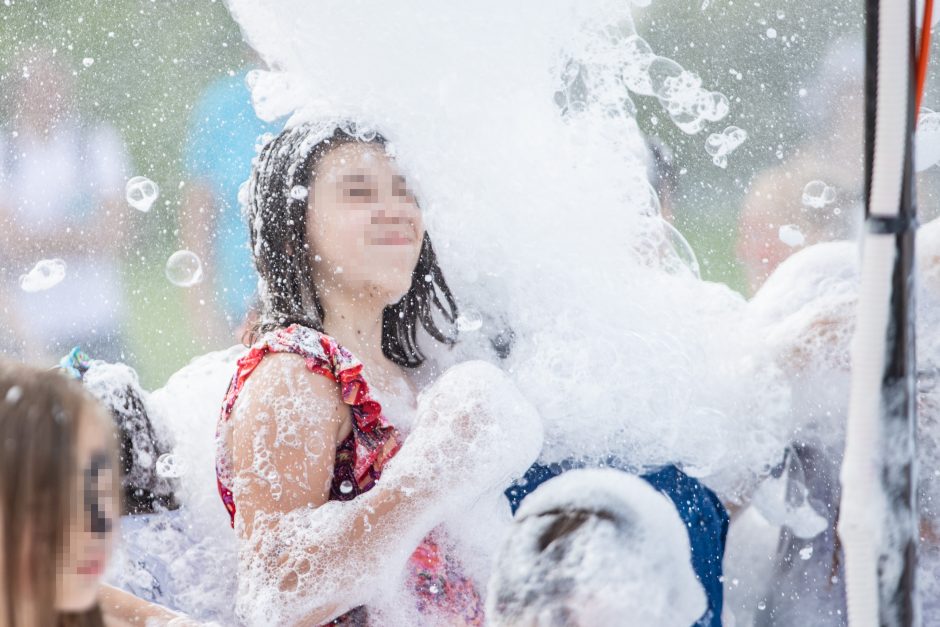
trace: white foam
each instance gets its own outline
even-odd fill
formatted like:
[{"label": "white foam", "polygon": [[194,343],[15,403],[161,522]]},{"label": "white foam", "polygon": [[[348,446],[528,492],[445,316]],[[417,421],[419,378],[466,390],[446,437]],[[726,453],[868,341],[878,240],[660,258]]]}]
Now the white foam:
[{"label": "white foam", "polygon": [[[443,271],[460,302],[508,325],[516,335],[515,351],[506,365],[523,392],[538,408],[546,428],[545,460],[616,455],[639,468],[675,461],[725,492],[753,482],[779,458],[792,427],[784,420],[788,391],[776,372],[739,332],[745,300],[724,287],[696,280],[697,263],[663,226],[645,173],[645,143],[633,117],[634,99],[655,97],[679,126],[692,133],[726,116],[728,99],[707,89],[693,72],[655,53],[634,29],[629,4],[602,0],[554,0],[550,9],[534,0],[506,5],[495,0],[432,11],[416,0],[393,6],[372,0],[337,3],[228,1],[231,12],[271,70],[252,75],[250,85],[259,115],[293,114],[292,121],[315,121],[324,135],[341,119],[356,119],[359,133],[383,132],[416,188]],[[355,39],[338,24],[357,24]]]},{"label": "white foam", "polygon": [[[621,624],[626,616],[631,624],[684,627],[696,621],[706,609],[704,592],[691,567],[688,534],[671,501],[640,479],[611,469],[573,470],[545,483],[522,503],[510,535],[499,556],[488,589],[487,616],[493,627],[522,624],[561,624],[550,619],[565,616],[575,624],[608,625]],[[585,514],[583,523],[571,532],[548,543],[544,538],[558,520],[575,511]]]},{"label": "white foam", "polygon": [[[443,522],[448,515],[463,510],[480,499],[498,498],[511,478],[520,476],[536,457],[542,441],[538,416],[501,371],[486,363],[469,361],[448,370],[420,398],[416,426],[398,453],[385,468],[378,486],[350,501],[330,501],[318,507],[300,507],[283,514],[257,513],[251,521],[251,532],[236,518],[236,529],[246,537],[240,542],[238,610],[241,619],[249,624],[293,624],[303,620],[321,623],[357,606],[368,604],[370,610],[391,612],[405,603],[400,595],[387,596],[390,590],[399,592],[405,563],[424,535]],[[237,499],[240,488],[238,476],[234,490]]]}]

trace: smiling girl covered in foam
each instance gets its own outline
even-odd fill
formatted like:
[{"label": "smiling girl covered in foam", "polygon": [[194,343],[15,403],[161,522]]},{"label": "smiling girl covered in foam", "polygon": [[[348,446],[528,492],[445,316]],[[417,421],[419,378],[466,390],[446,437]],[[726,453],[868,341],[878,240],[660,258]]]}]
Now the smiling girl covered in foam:
[{"label": "smiling girl covered in foam", "polygon": [[[475,360],[450,369],[420,395],[407,373],[425,362],[418,341],[419,328],[443,345],[455,343],[457,304],[441,273],[419,206],[380,135],[351,127],[303,124],[287,130],[262,148],[246,192],[254,258],[259,273],[262,308],[251,350],[240,362],[225,399],[218,430],[218,489],[239,538],[239,617],[248,623],[360,625],[401,621],[482,625],[481,595],[438,526],[444,518],[489,492],[501,490],[533,462],[541,445],[541,427],[535,412],[496,367]],[[392,401],[399,415],[387,415],[378,399]],[[392,420],[410,421],[407,440]]]}]

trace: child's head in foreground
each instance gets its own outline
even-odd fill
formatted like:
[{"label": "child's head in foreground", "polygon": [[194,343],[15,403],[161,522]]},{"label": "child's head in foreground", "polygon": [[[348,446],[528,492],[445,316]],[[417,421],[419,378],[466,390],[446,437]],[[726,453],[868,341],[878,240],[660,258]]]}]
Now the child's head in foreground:
[{"label": "child's head in foreground", "polygon": [[0,557],[0,624],[11,627],[39,625],[104,625],[97,603],[98,588],[109,559],[119,512],[117,461],[114,432],[109,415],[81,386],[58,371],[42,371],[20,364],[0,360]]},{"label": "child's head in foreground", "polygon": [[671,501],[640,478],[612,469],[573,470],[547,482],[523,501],[489,583],[487,599],[487,621],[495,627],[564,627],[625,624],[687,627],[701,617],[707,607],[703,590],[692,569],[688,534]]}]

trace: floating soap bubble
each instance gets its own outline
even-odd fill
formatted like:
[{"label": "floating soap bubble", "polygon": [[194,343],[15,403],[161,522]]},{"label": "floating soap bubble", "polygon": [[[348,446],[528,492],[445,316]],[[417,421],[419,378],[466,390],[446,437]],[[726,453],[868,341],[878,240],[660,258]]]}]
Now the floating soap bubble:
[{"label": "floating soap bubble", "polygon": [[746,140],[747,136],[746,131],[735,126],[729,126],[720,133],[713,133],[707,138],[705,146],[707,153],[713,157],[713,163],[717,166],[723,168],[727,168],[727,156],[739,147]]},{"label": "floating soap bubble", "polygon": [[155,473],[160,477],[170,479],[180,478],[184,472],[184,467],[174,454],[168,453],[160,456],[157,460],[155,466]]},{"label": "floating soap bubble", "polygon": [[145,213],[149,211],[159,195],[159,189],[158,185],[147,177],[137,176],[128,180],[125,188],[126,200],[131,206],[137,210]]},{"label": "floating soap bubble", "polygon": [[914,148],[914,164],[917,172],[926,170],[940,162],[940,112],[935,112],[928,109],[921,109],[917,124]]},{"label": "floating soap bubble", "polygon": [[799,551],[800,558],[805,561],[811,559],[813,552],[813,546],[807,546]]},{"label": "floating soap bubble", "polygon": [[707,121],[716,122],[726,117],[730,110],[729,100],[725,95],[719,92],[715,92],[701,91],[695,105],[696,112]]},{"label": "floating soap bubble", "polygon": [[94,64],[94,59],[90,57],[87,57],[82,59],[82,64],[86,69]]},{"label": "floating soap bubble", "polygon": [[791,247],[797,247],[802,246],[805,242],[805,237],[796,225],[793,224],[781,225],[778,232],[778,237],[782,242]]},{"label": "floating soap bubble", "polygon": [[190,287],[199,283],[203,277],[203,269],[201,261],[195,253],[187,250],[179,250],[171,255],[166,264],[165,273],[168,280],[175,285],[182,287]]},{"label": "floating soap bubble", "polygon": [[353,490],[353,483],[349,480],[343,480],[340,484],[339,490],[343,494],[350,494]]},{"label": "floating soap bubble", "polygon": [[57,285],[65,278],[67,266],[64,260],[60,259],[46,259],[38,262],[27,274],[21,275],[20,280],[20,286],[23,291],[28,292],[37,292],[49,289]]},{"label": "floating soap bubble", "polygon": [[825,182],[818,180],[813,180],[805,185],[802,194],[802,202],[805,206],[816,209],[822,208],[836,200],[836,190],[832,187],[828,186]]},{"label": "floating soap bubble", "polygon": [[289,193],[290,197],[295,200],[303,200],[307,198],[308,194],[308,187],[301,185],[297,185],[292,187]]},{"label": "floating soap bubble", "polygon": [[686,238],[670,223],[660,217],[659,221],[662,229],[663,240],[659,253],[662,266],[666,271],[674,274],[687,271],[697,278],[701,279],[701,272],[699,263],[692,247]]},{"label": "floating soap bubble", "polygon": [[[702,130],[706,121],[717,121],[725,117],[729,110],[729,101],[723,94],[702,89],[701,78],[696,74],[686,70],[673,60],[663,57],[655,57],[649,64],[646,73],[649,78],[649,88],[679,128],[689,134],[695,134]],[[642,89],[645,85],[634,77],[633,82],[639,82]]]},{"label": "floating soap bubble", "polygon": [[483,324],[483,320],[481,314],[475,310],[471,309],[462,312],[458,317],[456,321],[456,325],[459,332],[473,332],[479,330]]},{"label": "floating soap bubble", "polygon": [[621,77],[625,85],[633,92],[642,95],[650,96],[654,95],[654,90],[651,82],[649,70],[651,64],[656,57],[648,43],[638,35],[632,35],[625,40],[624,47],[625,62]]},{"label": "floating soap bubble", "polygon": [[[679,77],[686,71],[680,65],[671,59],[664,57],[655,57],[651,62],[648,69],[649,77],[653,94],[660,98],[671,99],[674,90],[680,81]],[[686,81],[690,78],[686,76]]]},{"label": "floating soap bubble", "polygon": [[777,30],[771,27],[766,30],[766,34],[767,38],[771,39],[775,39],[777,36]]}]

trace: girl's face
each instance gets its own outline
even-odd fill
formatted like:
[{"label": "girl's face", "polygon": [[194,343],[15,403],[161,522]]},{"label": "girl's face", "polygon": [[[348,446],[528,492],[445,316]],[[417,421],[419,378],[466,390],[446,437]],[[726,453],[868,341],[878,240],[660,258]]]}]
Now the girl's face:
[{"label": "girl's face", "polygon": [[111,550],[119,510],[114,483],[115,473],[107,447],[110,434],[106,426],[105,417],[95,408],[86,408],[81,417],[78,433],[76,458],[78,463],[78,472],[75,480],[71,520],[68,528],[65,549],[57,569],[59,576],[56,589],[56,610],[74,612],[87,610],[94,605],[101,579],[106,569]]},{"label": "girl's face", "polygon": [[327,153],[320,162],[317,172],[311,181],[311,192],[308,197],[307,239],[310,244],[311,262],[319,289],[341,286],[380,295],[390,303],[397,302],[410,288],[413,272],[420,253],[424,232],[421,212],[409,187],[409,183],[380,145],[353,143],[341,146]]}]

